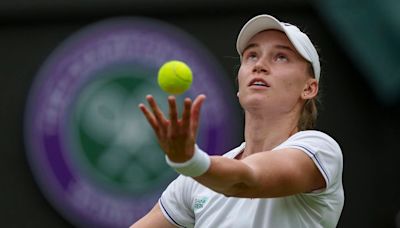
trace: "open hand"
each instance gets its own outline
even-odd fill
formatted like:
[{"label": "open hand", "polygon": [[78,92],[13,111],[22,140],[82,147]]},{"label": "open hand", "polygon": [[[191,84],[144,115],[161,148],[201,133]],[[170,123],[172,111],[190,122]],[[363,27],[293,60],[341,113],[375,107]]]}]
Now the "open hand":
[{"label": "open hand", "polygon": [[199,121],[201,107],[205,99],[205,95],[200,95],[193,101],[189,98],[185,98],[184,103],[184,107],[181,120],[178,118],[178,114],[175,96],[168,96],[169,110],[169,119],[166,118],[158,106],[153,96],[147,94],[146,98],[149,104],[151,111],[143,104],[139,104],[139,107],[156,134],[158,141],[161,147],[170,160],[174,162],[184,162],[188,160],[193,156]]}]

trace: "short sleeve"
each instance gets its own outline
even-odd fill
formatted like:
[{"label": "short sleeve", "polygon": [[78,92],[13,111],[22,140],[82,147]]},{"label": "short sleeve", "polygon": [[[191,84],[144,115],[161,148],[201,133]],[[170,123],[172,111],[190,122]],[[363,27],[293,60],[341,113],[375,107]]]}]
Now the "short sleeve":
[{"label": "short sleeve", "polygon": [[176,179],[170,183],[159,199],[159,203],[161,210],[166,218],[173,224],[174,224],[178,227],[194,227],[194,213],[191,207],[191,189],[194,181],[190,178],[181,175]]},{"label": "short sleeve", "polygon": [[327,185],[326,189],[328,189],[335,185],[339,182],[341,183],[341,179],[343,168],[343,158],[341,149],[337,142],[333,138],[322,132],[321,131],[309,131],[302,131],[297,133],[291,137],[286,141],[274,149],[291,148],[296,148],[302,151],[308,155],[313,161],[323,176],[325,180]]}]

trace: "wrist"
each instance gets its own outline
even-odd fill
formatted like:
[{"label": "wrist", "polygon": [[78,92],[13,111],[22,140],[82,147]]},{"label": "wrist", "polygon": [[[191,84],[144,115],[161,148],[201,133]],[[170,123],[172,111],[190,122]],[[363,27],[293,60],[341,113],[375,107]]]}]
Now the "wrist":
[{"label": "wrist", "polygon": [[180,163],[171,161],[166,154],[166,160],[167,164],[171,167],[177,172],[183,175],[188,176],[194,177],[199,176],[205,173],[208,169],[211,163],[211,161],[209,155],[203,151],[196,145],[195,146],[194,153],[192,157],[192,158],[187,161]]}]

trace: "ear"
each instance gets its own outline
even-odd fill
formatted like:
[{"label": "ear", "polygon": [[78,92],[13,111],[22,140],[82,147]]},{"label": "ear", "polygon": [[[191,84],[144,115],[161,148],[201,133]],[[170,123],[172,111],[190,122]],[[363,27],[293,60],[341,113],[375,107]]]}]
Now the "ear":
[{"label": "ear", "polygon": [[306,100],[311,99],[317,96],[318,92],[318,83],[316,79],[313,78],[308,80],[303,90],[301,95],[302,99]]}]

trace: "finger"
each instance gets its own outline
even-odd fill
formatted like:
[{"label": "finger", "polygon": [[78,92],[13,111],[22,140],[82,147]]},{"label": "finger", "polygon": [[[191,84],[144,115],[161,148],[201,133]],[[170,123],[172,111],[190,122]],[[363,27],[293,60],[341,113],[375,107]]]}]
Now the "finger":
[{"label": "finger", "polygon": [[146,118],[149,124],[150,124],[157,136],[159,136],[159,126],[157,121],[152,113],[146,108],[144,104],[140,103],[139,106],[138,106]]},{"label": "finger", "polygon": [[190,124],[190,118],[191,112],[192,102],[190,98],[185,98],[184,103],[184,108],[182,116],[182,130],[186,132],[189,130]]},{"label": "finger", "polygon": [[174,96],[169,96],[168,98],[169,108],[169,112],[171,125],[173,130],[178,128],[178,113],[177,109],[176,100]]},{"label": "finger", "polygon": [[156,103],[155,99],[151,95],[147,95],[146,97],[151,109],[152,109],[154,116],[157,121],[161,132],[166,133],[167,125],[168,125],[168,121],[164,116],[163,112],[160,109]]},{"label": "finger", "polygon": [[198,124],[199,126],[200,113],[202,105],[206,97],[206,96],[202,94],[198,96],[197,97],[193,103],[191,110],[191,130],[196,134],[197,134]]}]

